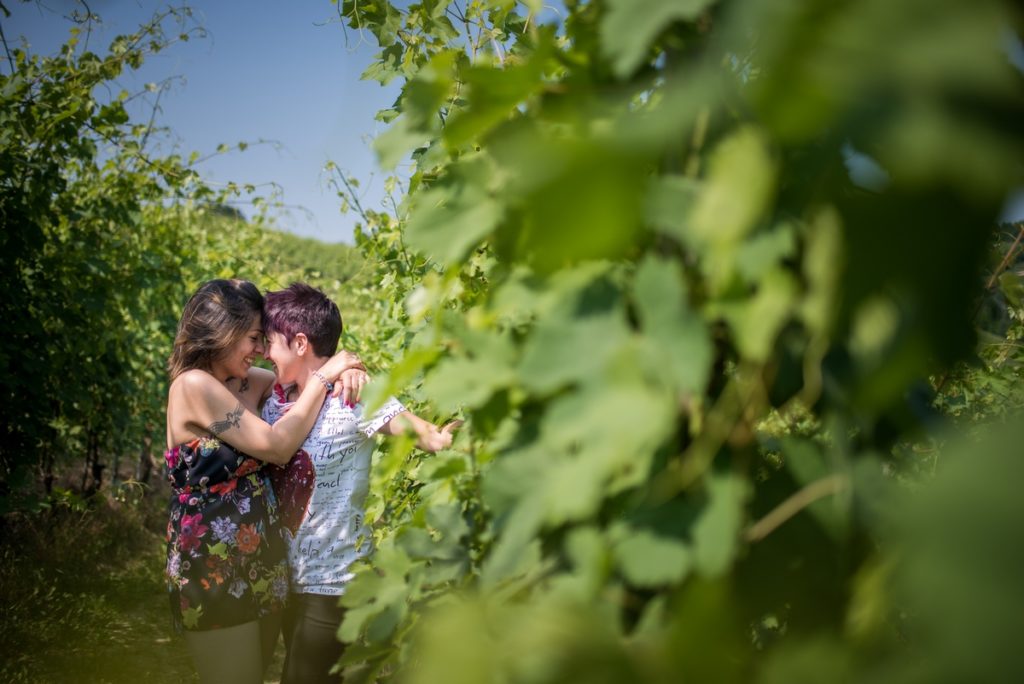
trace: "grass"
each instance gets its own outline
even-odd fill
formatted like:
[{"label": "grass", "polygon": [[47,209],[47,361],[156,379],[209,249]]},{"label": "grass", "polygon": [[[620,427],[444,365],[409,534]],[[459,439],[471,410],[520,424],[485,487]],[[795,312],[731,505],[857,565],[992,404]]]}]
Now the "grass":
[{"label": "grass", "polygon": [[[166,524],[166,494],[161,490],[132,500],[98,496],[86,502],[68,495],[47,510],[9,514],[0,519],[0,668],[0,682],[93,682],[100,684],[143,681],[147,684],[198,682],[184,639],[172,631],[163,578],[164,556],[163,528]],[[279,643],[277,661],[269,670],[275,682],[284,651]]]}]

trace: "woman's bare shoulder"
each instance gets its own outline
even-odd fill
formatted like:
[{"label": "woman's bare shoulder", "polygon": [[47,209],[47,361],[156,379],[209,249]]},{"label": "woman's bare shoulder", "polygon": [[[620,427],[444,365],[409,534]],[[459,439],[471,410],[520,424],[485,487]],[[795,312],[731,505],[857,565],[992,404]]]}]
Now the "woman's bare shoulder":
[{"label": "woman's bare shoulder", "polygon": [[208,372],[200,369],[190,369],[180,374],[170,385],[169,392],[171,396],[182,393],[187,394],[191,394],[195,392],[206,392],[221,383]]},{"label": "woman's bare shoulder", "polygon": [[168,447],[187,441],[204,433],[196,431],[196,425],[203,425],[208,417],[204,414],[205,408],[216,394],[217,387],[224,391],[223,387],[216,378],[209,373],[199,369],[192,369],[182,373],[172,381],[169,390],[166,410]]}]

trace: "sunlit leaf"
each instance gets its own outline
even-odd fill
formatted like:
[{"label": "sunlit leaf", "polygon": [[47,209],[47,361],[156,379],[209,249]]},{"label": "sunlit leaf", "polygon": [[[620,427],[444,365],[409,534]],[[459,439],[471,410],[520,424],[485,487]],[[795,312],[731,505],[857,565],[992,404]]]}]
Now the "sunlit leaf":
[{"label": "sunlit leaf", "polygon": [[760,361],[766,360],[771,352],[777,335],[793,311],[799,294],[794,278],[782,269],[776,268],[766,274],[760,283],[759,288],[750,298],[736,302],[726,302],[710,308],[711,312],[722,314],[735,331],[736,343],[745,357]]},{"label": "sunlit leaf", "polygon": [[454,113],[445,128],[444,136],[449,147],[458,148],[484,134],[492,127],[510,117],[516,110],[516,106],[543,87],[542,72],[549,55],[548,40],[546,36],[527,61],[504,68],[473,67],[461,73],[466,89],[466,107]]},{"label": "sunlit leaf", "polygon": [[381,168],[392,169],[415,148],[423,144],[426,138],[425,134],[413,128],[407,117],[399,117],[393,121],[390,128],[375,139],[373,145],[378,157]]},{"label": "sunlit leaf", "polygon": [[469,176],[471,171],[480,169],[480,165],[471,165],[465,171],[448,182],[421,192],[417,195],[406,231],[410,246],[443,263],[452,263],[464,258],[469,250],[475,246],[495,229],[505,212],[500,202],[475,180]]},{"label": "sunlit leaf", "polygon": [[753,128],[741,128],[719,144],[714,150],[708,163],[708,177],[697,197],[687,232],[688,236],[697,244],[712,248],[723,249],[733,245],[746,235],[762,217],[770,202],[775,184],[775,167],[763,135]]}]

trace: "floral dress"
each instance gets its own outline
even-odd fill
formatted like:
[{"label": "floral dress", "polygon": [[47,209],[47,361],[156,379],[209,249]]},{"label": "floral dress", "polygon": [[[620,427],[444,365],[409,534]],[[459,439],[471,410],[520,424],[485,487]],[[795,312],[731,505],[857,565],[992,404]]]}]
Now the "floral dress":
[{"label": "floral dress", "polygon": [[289,590],[286,547],[277,518],[277,505],[261,467],[261,462],[212,437],[204,437],[172,448],[165,453],[167,473],[173,489],[167,533],[167,560],[166,573],[172,616],[176,629],[203,630],[233,626],[255,620],[282,608]]}]

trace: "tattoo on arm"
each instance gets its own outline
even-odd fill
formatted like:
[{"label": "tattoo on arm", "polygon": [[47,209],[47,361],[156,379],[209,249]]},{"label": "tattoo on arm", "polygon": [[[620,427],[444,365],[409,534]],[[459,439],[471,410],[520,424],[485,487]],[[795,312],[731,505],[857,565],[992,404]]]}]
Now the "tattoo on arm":
[{"label": "tattoo on arm", "polygon": [[247,391],[249,387],[249,381],[247,377],[241,379],[241,385],[240,383],[239,393],[243,393]]},{"label": "tattoo on arm", "polygon": [[226,414],[225,420],[216,421],[210,424],[207,429],[211,433],[218,436],[232,427],[236,428],[240,427],[240,419],[244,411],[242,404],[238,403],[234,410]]}]

